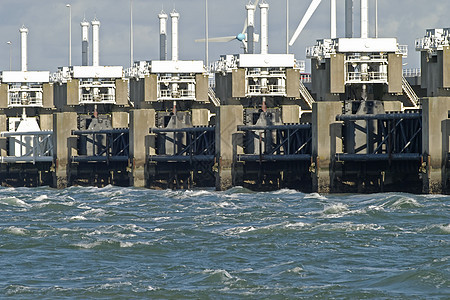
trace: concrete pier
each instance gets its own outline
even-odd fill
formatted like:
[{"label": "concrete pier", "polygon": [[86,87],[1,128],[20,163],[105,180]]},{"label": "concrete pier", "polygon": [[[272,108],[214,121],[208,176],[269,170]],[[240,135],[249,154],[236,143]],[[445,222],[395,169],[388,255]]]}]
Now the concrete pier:
[{"label": "concrete pier", "polygon": [[138,109],[136,110],[131,110],[130,115],[130,161],[131,165],[130,182],[130,186],[141,187],[145,187],[147,177],[145,173],[146,163],[146,159],[149,154],[150,148],[151,148],[149,136],[149,129],[155,127],[155,110],[151,109]]},{"label": "concrete pier", "polygon": [[312,150],[313,164],[311,168],[313,179],[313,190],[319,193],[329,193],[333,184],[332,181],[332,163],[334,159],[336,151],[339,151],[342,147],[342,142],[337,135],[335,129],[341,125],[336,120],[336,116],[342,113],[342,102],[321,102],[323,101],[313,103],[312,128]]},{"label": "concrete pier", "polygon": [[219,107],[217,110],[216,135],[216,157],[217,161],[216,190],[225,190],[231,188],[233,185],[233,156],[234,142],[233,135],[237,133],[237,125],[243,125],[243,107],[240,105],[226,105]]},{"label": "concrete pier", "polygon": [[71,134],[72,130],[77,130],[77,114],[74,112],[66,112],[62,113],[57,113],[53,114],[54,136],[55,170],[53,184],[54,188],[65,188],[70,184],[68,171],[69,172],[70,157],[75,154],[76,148],[76,137]]},{"label": "concrete pier", "polygon": [[426,167],[426,172],[423,177],[423,193],[443,193],[444,182],[446,181],[444,171],[444,167],[447,162],[447,158],[448,148],[446,150],[446,143],[448,147],[448,138],[446,136],[448,115],[450,108],[450,97],[432,97],[423,99],[422,106],[422,120],[423,124],[422,135],[423,151],[424,163]]}]

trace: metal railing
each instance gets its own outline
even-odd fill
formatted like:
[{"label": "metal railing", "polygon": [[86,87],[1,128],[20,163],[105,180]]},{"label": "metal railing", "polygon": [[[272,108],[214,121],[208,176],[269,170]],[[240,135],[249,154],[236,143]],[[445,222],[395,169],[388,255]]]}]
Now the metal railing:
[{"label": "metal railing", "polygon": [[248,125],[244,125],[238,126],[237,130],[243,132],[247,137],[247,141],[252,142],[251,146],[248,142],[244,146],[244,150],[247,154],[236,154],[236,159],[240,161],[308,161],[311,159],[312,147],[312,128],[311,124],[294,124],[290,125],[270,125],[266,126]]},{"label": "metal railing", "polygon": [[27,95],[25,95],[21,92],[10,92],[8,95],[8,106],[13,107],[25,107],[30,106],[41,107],[43,106],[43,102],[42,93],[35,96]]},{"label": "metal railing", "polygon": [[115,102],[115,95],[113,94],[100,94],[96,95],[90,94],[81,94],[80,97],[80,104],[95,103],[107,103],[114,104]]},{"label": "metal railing", "polygon": [[403,76],[406,77],[420,77],[421,75],[421,68],[413,68],[411,69],[403,69]]},{"label": "metal railing", "polygon": [[20,148],[19,153],[13,153],[15,154],[4,157],[0,157],[2,163],[9,162],[13,163],[22,162],[34,163],[39,162],[52,162],[53,160],[54,149],[53,142],[53,131],[35,131],[33,132],[2,132],[0,136],[9,138],[10,148],[14,143],[14,149]]}]

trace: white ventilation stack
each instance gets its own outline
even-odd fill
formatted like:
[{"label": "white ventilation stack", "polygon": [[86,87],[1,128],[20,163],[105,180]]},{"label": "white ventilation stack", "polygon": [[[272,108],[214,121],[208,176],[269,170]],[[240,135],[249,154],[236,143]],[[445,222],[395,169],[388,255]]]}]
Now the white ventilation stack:
[{"label": "white ventilation stack", "polygon": [[160,61],[167,60],[167,23],[168,15],[162,11],[158,16],[159,17],[160,25]]},{"label": "white ventilation stack", "polygon": [[337,15],[336,0],[332,0],[330,1],[331,3],[331,17],[330,15],[331,26],[330,35],[331,39],[335,39],[337,36]]},{"label": "white ventilation stack", "polygon": [[268,40],[268,16],[269,4],[264,2],[259,5],[261,13],[261,54],[268,54],[269,43]]},{"label": "white ventilation stack", "polygon": [[19,29],[21,36],[21,70],[22,72],[26,72],[28,68],[27,55],[27,41],[28,29],[24,26],[23,26]]},{"label": "white ventilation stack", "polygon": [[91,23],[92,27],[93,43],[93,56],[92,65],[95,66],[99,66],[99,32],[100,22],[96,19],[94,19]]},{"label": "white ventilation stack", "polygon": [[256,6],[252,4],[248,4],[247,6],[246,4],[247,14],[247,33],[248,49],[248,53],[250,54],[254,54],[254,36],[255,18],[255,14]]},{"label": "white ventilation stack", "polygon": [[361,38],[368,38],[369,34],[369,29],[368,10],[368,0],[361,0]]},{"label": "white ventilation stack", "polygon": [[81,25],[82,41],[82,66],[88,66],[89,62],[89,29],[90,23],[85,20],[84,20],[79,24]]},{"label": "white ventilation stack", "polygon": [[178,53],[179,49],[178,42],[178,25],[180,14],[174,10],[170,15],[171,16],[172,24],[172,59],[173,61],[177,61],[178,59]]}]

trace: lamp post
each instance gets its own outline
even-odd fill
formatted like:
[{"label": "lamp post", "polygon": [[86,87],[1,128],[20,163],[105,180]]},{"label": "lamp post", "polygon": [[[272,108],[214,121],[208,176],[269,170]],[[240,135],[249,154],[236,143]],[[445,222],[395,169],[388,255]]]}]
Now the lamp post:
[{"label": "lamp post", "polygon": [[72,64],[72,28],[71,23],[72,17],[71,6],[70,4],[66,4],[66,7],[69,8],[69,66],[73,65]]},{"label": "lamp post", "polygon": [[209,71],[209,17],[208,4],[208,0],[205,0],[205,63],[208,73]]},{"label": "lamp post", "polygon": [[133,0],[130,0],[130,67],[133,67],[134,59],[134,45],[133,26]]},{"label": "lamp post", "polygon": [[9,41],[7,43],[9,46],[9,69],[11,72],[12,66],[12,43],[13,42]]}]

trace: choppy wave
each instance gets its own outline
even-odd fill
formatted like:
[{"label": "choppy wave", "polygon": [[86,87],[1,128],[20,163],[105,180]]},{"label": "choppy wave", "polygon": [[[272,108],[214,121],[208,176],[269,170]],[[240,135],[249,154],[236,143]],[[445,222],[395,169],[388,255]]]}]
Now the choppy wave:
[{"label": "choppy wave", "polygon": [[362,195],[335,195],[305,194],[292,190],[258,193],[239,187],[222,192],[210,190],[160,191],[108,186],[104,188],[71,187],[60,191],[47,188],[29,189],[0,188],[0,251],[4,262],[0,271],[0,296],[26,299],[43,298],[263,298],[341,298],[345,299],[372,298],[390,299],[403,298],[443,299],[449,295],[449,217],[450,197],[441,195],[413,195],[401,193]]}]

